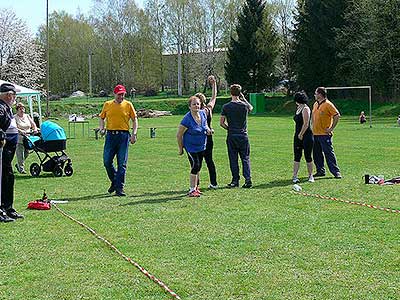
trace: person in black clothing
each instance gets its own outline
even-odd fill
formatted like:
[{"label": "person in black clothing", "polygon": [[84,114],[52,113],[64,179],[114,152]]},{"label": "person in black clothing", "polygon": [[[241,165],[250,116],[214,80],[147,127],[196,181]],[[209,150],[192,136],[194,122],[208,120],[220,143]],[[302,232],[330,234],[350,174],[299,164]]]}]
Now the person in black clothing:
[{"label": "person in black clothing", "polygon": [[18,218],[23,218],[23,216],[17,213],[13,207],[14,193],[14,176],[12,166],[12,161],[15,154],[17,142],[18,142],[18,131],[15,119],[11,109],[12,105],[15,103],[17,90],[12,84],[5,83],[0,86],[0,128],[5,134],[5,142],[2,153],[2,166],[1,195],[0,218],[0,222],[8,222],[13,221]]},{"label": "person in black clothing", "polygon": [[[196,97],[200,99],[201,103],[201,109],[205,111],[207,118],[207,124],[210,129],[212,128],[211,124],[212,118],[212,113],[216,102],[217,90],[216,78],[212,75],[207,78],[209,82],[212,86],[212,95],[210,100],[206,105],[206,98],[204,94],[200,93],[195,94]],[[206,148],[204,153],[204,157],[209,173],[210,180],[209,189],[218,189],[216,170],[215,164],[213,160],[213,136],[208,134]]]},{"label": "person in black clothing", "polygon": [[252,188],[250,161],[250,145],[247,132],[247,119],[248,113],[252,111],[253,107],[245,98],[241,92],[242,89],[240,85],[235,84],[230,87],[230,89],[232,100],[224,105],[222,109],[220,121],[220,126],[228,131],[226,143],[227,143],[228,153],[230,165],[230,169],[232,174],[232,181],[227,186],[230,188],[238,187],[240,178],[239,173],[238,155],[241,157],[243,177],[245,178],[245,184],[241,187],[246,188]]},{"label": "person in black clothing", "polygon": [[295,125],[294,144],[293,142],[294,152],[293,177],[293,183],[299,183],[298,174],[301,159],[303,150],[304,150],[304,154],[307,165],[308,175],[308,182],[314,182],[313,173],[312,153],[313,147],[313,135],[312,131],[310,127],[310,121],[311,111],[307,104],[308,103],[308,99],[307,95],[303,92],[297,92],[294,97],[294,101],[296,102],[297,108],[294,117]]}]

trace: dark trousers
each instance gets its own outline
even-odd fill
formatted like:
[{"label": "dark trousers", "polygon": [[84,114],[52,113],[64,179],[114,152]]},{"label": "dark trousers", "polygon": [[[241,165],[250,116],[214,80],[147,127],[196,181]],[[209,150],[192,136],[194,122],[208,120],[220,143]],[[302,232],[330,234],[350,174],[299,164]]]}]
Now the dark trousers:
[{"label": "dark trousers", "polygon": [[332,136],[328,135],[315,135],[314,140],[313,157],[317,172],[325,174],[324,159],[324,155],[330,172],[334,175],[341,171],[338,166],[332,142]]},{"label": "dark trousers", "polygon": [[12,161],[14,157],[16,149],[16,144],[7,141],[3,149],[2,158],[2,178],[1,183],[2,187],[1,192],[1,209],[6,210],[13,208],[14,194],[14,183],[15,179],[12,167]]},{"label": "dark trousers", "polygon": [[215,163],[214,163],[212,154],[213,150],[213,141],[212,137],[207,137],[207,141],[206,148],[204,152],[204,157],[209,173],[210,183],[215,186],[217,185],[217,179]]},{"label": "dark trousers", "polygon": [[300,162],[301,160],[303,149],[306,162],[312,162],[312,154],[314,139],[312,133],[308,133],[310,134],[306,134],[303,136],[303,140],[299,140],[298,136],[299,135],[295,134],[294,139],[294,161],[296,162]]},{"label": "dark trousers", "polygon": [[230,165],[230,169],[232,174],[232,182],[238,183],[240,178],[239,174],[239,170],[238,157],[239,155],[242,162],[242,170],[243,176],[247,182],[251,182],[250,152],[250,146],[248,136],[247,134],[231,134],[227,136],[226,144],[227,142],[228,153]]}]

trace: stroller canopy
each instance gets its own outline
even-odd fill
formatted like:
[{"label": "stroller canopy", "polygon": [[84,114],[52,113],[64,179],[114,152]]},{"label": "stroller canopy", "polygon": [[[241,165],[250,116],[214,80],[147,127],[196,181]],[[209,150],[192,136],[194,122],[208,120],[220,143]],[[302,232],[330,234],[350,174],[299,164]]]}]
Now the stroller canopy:
[{"label": "stroller canopy", "polygon": [[57,124],[51,121],[46,121],[41,124],[41,133],[43,141],[49,141],[66,140],[66,136],[65,132],[63,128]]}]

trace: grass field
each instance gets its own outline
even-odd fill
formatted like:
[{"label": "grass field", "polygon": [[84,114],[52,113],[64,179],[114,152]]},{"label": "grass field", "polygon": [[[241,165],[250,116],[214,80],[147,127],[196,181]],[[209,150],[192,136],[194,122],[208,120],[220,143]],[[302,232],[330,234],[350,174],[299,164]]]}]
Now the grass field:
[{"label": "grass field", "polygon": [[[156,119],[141,119],[137,144],[130,148],[126,186],[127,198],[112,197],[107,194],[108,183],[102,163],[103,139],[83,137],[77,127],[77,138],[68,140],[67,152],[72,159],[75,173],[72,177],[55,178],[52,174],[42,173],[39,178],[16,174],[16,207],[26,218],[11,224],[0,224],[0,299],[129,299],[148,300],[171,299],[169,295],[88,232],[53,209],[49,211],[26,211],[28,201],[41,197],[44,188],[51,199],[68,200],[68,204],[58,204],[66,212],[91,227],[122,251],[163,281],[183,299],[265,300],[276,299],[399,299],[400,257],[400,214],[385,212],[364,207],[297,195],[291,192],[293,122],[290,117],[252,116],[249,120],[252,172],[254,188],[207,191],[208,177],[206,167],[202,171],[203,196],[197,199],[186,197],[189,170],[187,158],[178,156],[175,138],[176,129],[182,115]],[[334,145],[344,179],[338,180],[328,176],[311,183],[306,183],[306,169],[303,161],[300,172],[302,191],[400,209],[400,186],[364,185],[363,174],[384,175],[388,178],[400,175],[399,129],[392,119],[381,119],[371,128],[357,124],[357,117],[341,119],[335,133]],[[214,153],[220,187],[231,181],[225,143],[225,132],[219,128],[216,115]],[[158,127],[155,139],[149,137],[149,127]],[[92,119],[90,128],[97,127],[97,121]],[[37,160],[32,154],[26,165]],[[66,128],[66,120],[60,123]]]}]

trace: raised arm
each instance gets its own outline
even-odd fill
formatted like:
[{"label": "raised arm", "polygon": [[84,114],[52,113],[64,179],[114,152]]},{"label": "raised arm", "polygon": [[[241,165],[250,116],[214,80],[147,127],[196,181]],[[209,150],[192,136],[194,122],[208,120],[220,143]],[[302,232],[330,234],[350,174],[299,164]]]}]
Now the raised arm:
[{"label": "raised arm", "polygon": [[208,78],[208,80],[212,87],[212,95],[210,100],[207,105],[208,108],[212,111],[214,108],[216,102],[217,92],[217,85],[215,77],[212,75],[211,74]]},{"label": "raised arm", "polygon": [[239,98],[244,104],[245,102],[247,109],[248,107],[248,109],[250,113],[253,109],[253,106],[249,103],[242,93],[241,93]]}]

